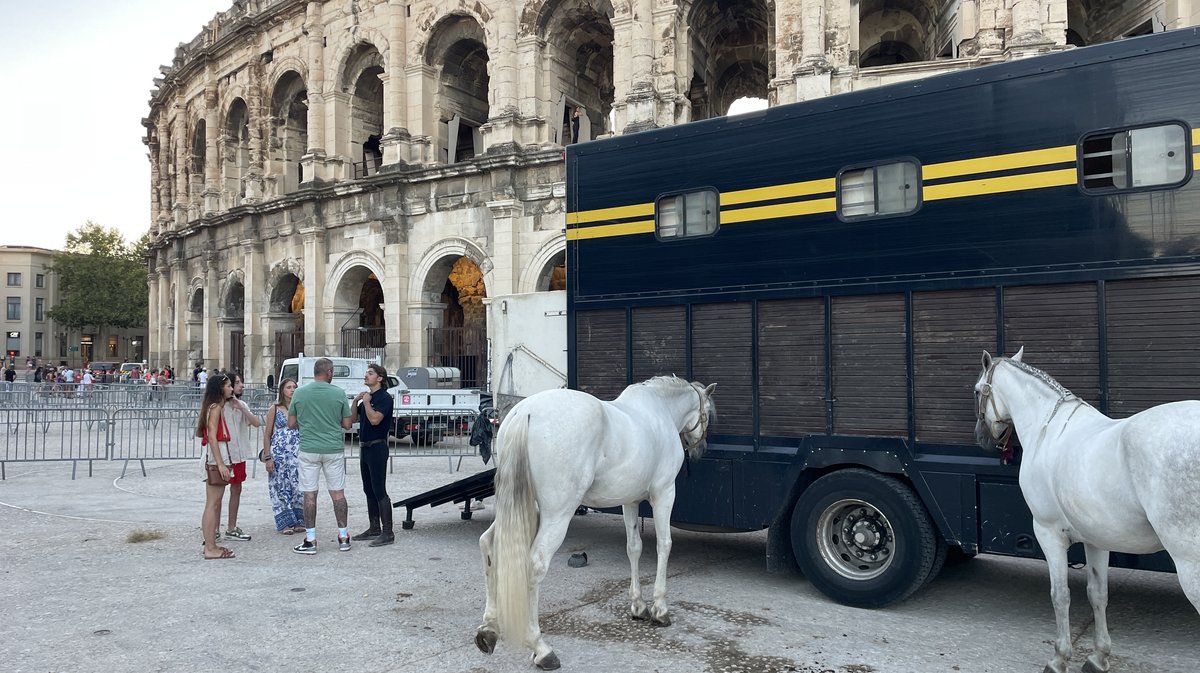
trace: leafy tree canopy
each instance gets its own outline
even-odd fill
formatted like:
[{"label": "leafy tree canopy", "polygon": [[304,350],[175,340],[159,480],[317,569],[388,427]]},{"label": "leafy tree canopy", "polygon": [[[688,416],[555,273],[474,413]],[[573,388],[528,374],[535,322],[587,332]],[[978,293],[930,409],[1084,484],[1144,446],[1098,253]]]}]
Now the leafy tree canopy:
[{"label": "leafy tree canopy", "polygon": [[147,270],[144,259],[148,235],[128,245],[119,231],[89,221],[67,236],[65,251],[53,255],[49,272],[56,277],[58,289],[58,303],[47,312],[52,319],[71,328],[94,327],[101,331],[106,327],[125,328],[141,327],[147,325],[148,305]]}]

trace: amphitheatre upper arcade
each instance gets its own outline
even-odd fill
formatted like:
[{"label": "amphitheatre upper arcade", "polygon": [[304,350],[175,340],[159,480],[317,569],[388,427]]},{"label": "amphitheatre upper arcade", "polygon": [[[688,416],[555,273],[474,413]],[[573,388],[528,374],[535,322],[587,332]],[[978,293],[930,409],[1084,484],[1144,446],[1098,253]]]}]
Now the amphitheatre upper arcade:
[{"label": "amphitheatre upper arcade", "polygon": [[482,384],[483,297],[560,288],[565,278],[563,145],[572,142],[571,110],[583,106],[578,142],[720,115],[739,97],[755,97],[781,104],[1125,36],[1196,24],[1200,0],[1132,3],[1115,0],[656,0],[237,0],[178,50],[151,92],[145,139],[151,164],[150,363],[188,369],[197,362],[242,368],[250,380],[263,381],[291,353],[382,355],[388,368],[436,361],[463,366],[471,383]]}]

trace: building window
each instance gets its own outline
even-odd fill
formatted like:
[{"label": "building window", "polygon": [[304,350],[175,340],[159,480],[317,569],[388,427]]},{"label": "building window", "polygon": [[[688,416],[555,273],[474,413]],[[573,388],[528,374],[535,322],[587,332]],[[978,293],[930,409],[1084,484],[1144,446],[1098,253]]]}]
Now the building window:
[{"label": "building window", "polygon": [[1181,123],[1170,123],[1156,126],[1128,129],[1085,136],[1080,142],[1079,160],[1080,182],[1084,191],[1092,193],[1107,193],[1118,191],[1179,186],[1189,179],[1191,167],[1188,139],[1191,135]]},{"label": "building window", "polygon": [[35,321],[41,322],[44,321],[44,298],[39,297],[35,299]]},{"label": "building window", "polygon": [[16,321],[21,319],[21,297],[7,297],[7,320],[12,321]]},{"label": "building window", "polygon": [[43,356],[43,332],[36,332],[34,339],[34,356],[39,358]]},{"label": "building window", "polygon": [[7,272],[7,286],[12,287],[17,287],[21,286],[21,273],[17,272]]},{"label": "building window", "polygon": [[115,335],[109,335],[107,342],[107,357],[112,358],[116,358],[118,351],[118,337]]},{"label": "building window", "polygon": [[35,274],[35,288],[40,289],[45,287],[45,274]]},{"label": "building window", "polygon": [[661,240],[689,238],[713,235],[719,227],[719,196],[716,190],[705,189],[686,193],[661,196],[655,201],[655,224],[656,236]]},{"label": "building window", "polygon": [[861,167],[844,168],[837,176],[837,210],[839,218],[849,222],[878,217],[891,217],[911,214],[921,206],[920,166],[915,160],[903,160]]}]

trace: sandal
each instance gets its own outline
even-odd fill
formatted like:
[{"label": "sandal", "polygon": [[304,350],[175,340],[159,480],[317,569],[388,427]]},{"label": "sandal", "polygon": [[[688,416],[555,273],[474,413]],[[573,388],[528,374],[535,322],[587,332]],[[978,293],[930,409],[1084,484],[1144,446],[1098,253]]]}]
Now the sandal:
[{"label": "sandal", "polygon": [[301,533],[306,533],[306,528],[302,525],[297,525],[292,528],[293,532],[298,534]]},{"label": "sandal", "polygon": [[292,535],[295,533],[294,529],[289,527],[280,531],[279,532],[284,535]]},{"label": "sandal", "polygon": [[207,554],[203,554],[203,558],[206,560],[216,560],[231,559],[236,557],[233,551],[227,548],[219,547],[220,553],[216,556],[208,556]]}]

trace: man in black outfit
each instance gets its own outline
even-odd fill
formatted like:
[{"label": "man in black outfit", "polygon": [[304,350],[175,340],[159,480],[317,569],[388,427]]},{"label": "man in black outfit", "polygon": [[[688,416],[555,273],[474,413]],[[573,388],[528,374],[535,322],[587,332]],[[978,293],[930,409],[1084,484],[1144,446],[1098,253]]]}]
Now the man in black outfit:
[{"label": "man in black outfit", "polygon": [[374,547],[389,545],[394,542],[392,503],[386,491],[386,470],[389,453],[388,439],[393,420],[393,399],[384,387],[387,377],[387,370],[379,364],[370,364],[363,379],[369,390],[356,396],[352,404],[357,411],[361,446],[360,453],[360,466],[364,491],[367,499],[369,526],[367,530],[355,537],[359,539],[374,538],[369,546]]}]

